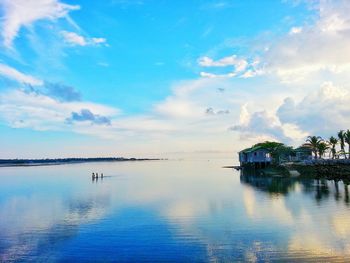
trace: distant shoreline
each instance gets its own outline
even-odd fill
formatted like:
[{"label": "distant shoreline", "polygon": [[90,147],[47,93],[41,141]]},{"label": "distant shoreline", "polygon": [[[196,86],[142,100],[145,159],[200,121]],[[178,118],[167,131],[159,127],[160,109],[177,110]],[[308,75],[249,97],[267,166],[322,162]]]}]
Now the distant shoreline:
[{"label": "distant shoreline", "polygon": [[23,167],[40,166],[57,165],[70,164],[100,162],[115,162],[138,161],[150,161],[165,160],[167,159],[153,158],[135,158],[113,157],[109,157],[105,158],[68,158],[46,159],[0,159],[0,167]]}]

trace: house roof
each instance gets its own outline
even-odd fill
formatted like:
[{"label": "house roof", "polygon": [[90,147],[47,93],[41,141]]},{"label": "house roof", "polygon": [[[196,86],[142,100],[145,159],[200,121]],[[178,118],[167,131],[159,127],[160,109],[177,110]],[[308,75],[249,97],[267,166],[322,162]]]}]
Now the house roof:
[{"label": "house roof", "polygon": [[249,153],[259,150],[263,149],[264,150],[268,151],[268,149],[262,146],[257,146],[253,147],[247,148],[239,152],[240,153]]},{"label": "house roof", "polygon": [[301,146],[299,147],[293,150],[296,152],[312,152],[312,149],[308,146]]}]

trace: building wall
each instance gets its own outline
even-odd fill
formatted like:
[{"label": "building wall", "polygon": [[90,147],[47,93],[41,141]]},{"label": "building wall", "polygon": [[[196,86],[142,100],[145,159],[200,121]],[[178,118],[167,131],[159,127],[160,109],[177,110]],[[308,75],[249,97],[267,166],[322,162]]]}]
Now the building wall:
[{"label": "building wall", "polygon": [[253,163],[266,162],[270,162],[271,160],[271,158],[267,157],[268,151],[263,149],[261,149],[253,152],[247,153],[240,153],[239,155],[239,159],[241,163]]},{"label": "building wall", "polygon": [[311,151],[310,153],[304,152],[297,152],[296,155],[296,160],[298,161],[307,160],[311,160],[313,157]]},{"label": "building wall", "polygon": [[247,161],[247,154],[241,152],[240,154],[239,152],[239,159],[240,163],[248,162]]}]

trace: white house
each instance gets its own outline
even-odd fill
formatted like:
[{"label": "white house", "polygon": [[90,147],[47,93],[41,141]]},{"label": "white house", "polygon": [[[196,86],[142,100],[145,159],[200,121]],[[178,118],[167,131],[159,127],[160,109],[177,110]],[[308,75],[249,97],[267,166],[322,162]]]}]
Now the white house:
[{"label": "white house", "polygon": [[249,165],[253,165],[256,167],[263,168],[270,164],[271,162],[271,157],[268,149],[265,148],[261,146],[255,146],[257,147],[253,147],[245,149],[239,152],[239,157],[240,165],[242,166]]}]

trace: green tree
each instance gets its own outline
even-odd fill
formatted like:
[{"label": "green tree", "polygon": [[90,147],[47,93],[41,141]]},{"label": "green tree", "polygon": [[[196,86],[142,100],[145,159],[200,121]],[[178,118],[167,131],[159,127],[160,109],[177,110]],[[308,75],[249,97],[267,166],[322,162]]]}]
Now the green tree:
[{"label": "green tree", "polygon": [[255,144],[253,147],[255,147],[260,146],[265,148],[269,150],[269,151],[273,151],[278,148],[284,145],[283,143],[271,141],[266,141],[264,142]]},{"label": "green tree", "polygon": [[326,142],[322,141],[320,141],[317,145],[317,150],[320,158],[322,158],[326,152],[329,147]]},{"label": "green tree", "polygon": [[323,139],[319,136],[308,136],[306,140],[307,145],[309,145],[311,147],[316,159],[318,158],[318,147],[319,143],[323,141]]},{"label": "green tree", "polygon": [[268,150],[272,158],[273,162],[278,163],[282,160],[281,159],[287,158],[291,153],[293,150],[293,148],[285,145],[285,144],[278,142],[268,141],[264,141],[266,142],[256,144],[252,147],[256,147],[258,146],[263,147]]},{"label": "green tree", "polygon": [[348,129],[344,134],[344,140],[348,145],[348,157],[350,160],[350,130]]},{"label": "green tree", "polygon": [[329,143],[331,146],[332,159],[334,159],[336,154],[336,146],[338,142],[338,139],[333,136],[332,135],[329,139]]},{"label": "green tree", "polygon": [[338,132],[338,136],[341,150],[341,153],[342,151],[344,155],[345,152],[344,148],[345,146],[345,140],[344,136],[345,134],[343,130],[342,130]]},{"label": "green tree", "polygon": [[289,157],[292,155],[293,151],[293,147],[287,146],[283,144],[275,149],[271,154],[272,157],[276,159],[275,160],[279,162],[279,163],[287,160],[288,161],[289,161]]}]

